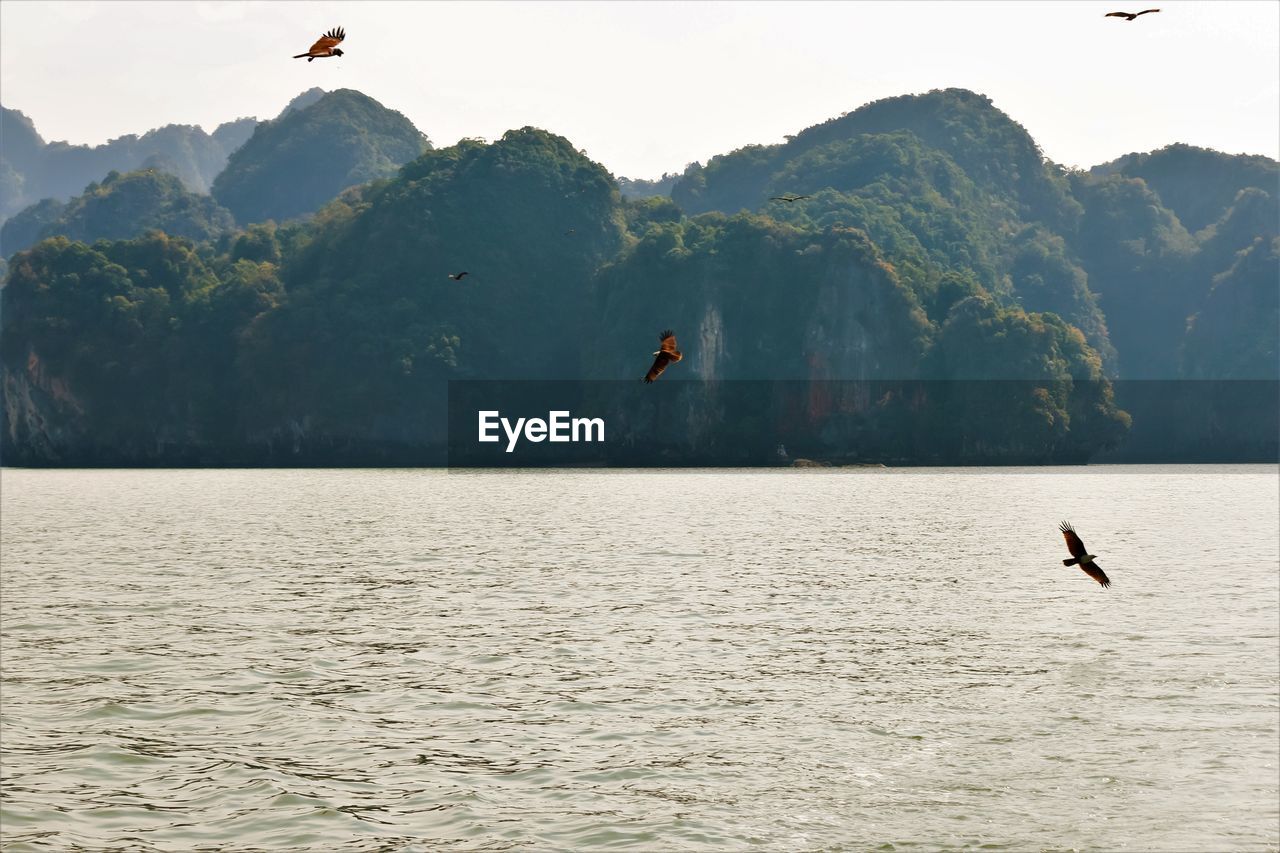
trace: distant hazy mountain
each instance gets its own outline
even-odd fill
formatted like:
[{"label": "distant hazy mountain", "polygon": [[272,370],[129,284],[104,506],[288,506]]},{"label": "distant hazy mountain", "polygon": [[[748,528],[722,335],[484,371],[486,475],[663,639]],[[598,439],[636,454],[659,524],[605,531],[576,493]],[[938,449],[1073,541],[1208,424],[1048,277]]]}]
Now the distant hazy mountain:
[{"label": "distant hazy mountain", "polygon": [[317,89],[301,94],[277,119],[258,125],[250,139],[231,156],[224,171],[213,182],[212,193],[241,223],[287,219],[313,212],[346,188],[393,174],[398,168],[431,147],[429,141],[407,118],[359,92],[345,89],[316,96]]},{"label": "distant hazy mountain", "polygon": [[127,172],[158,163],[181,179],[188,189],[197,192],[207,192],[214,178],[224,168],[228,155],[249,138],[257,119],[244,118],[222,124],[210,135],[197,126],[171,125],[149,131],[141,136],[126,135],[97,146],[73,145],[63,142],[45,143],[28,117],[17,111],[0,107],[0,133],[4,141],[0,162],[0,185],[7,189],[0,197],[0,218],[11,215],[29,205],[46,198],[65,200],[82,192],[89,183],[102,180],[110,171]]},{"label": "distant hazy mountain", "polygon": [[[103,180],[110,171],[128,172],[151,167],[178,176],[192,192],[207,193],[217,175],[225,168],[229,155],[249,139],[260,120],[246,117],[218,125],[211,134],[196,126],[168,125],[139,135],[126,135],[97,146],[73,145],[63,142],[46,143],[26,114],[0,106],[0,138],[4,139],[0,156],[0,221],[36,202],[48,198],[63,201],[81,193],[89,183]],[[315,103],[326,93],[323,89],[313,88],[299,94],[286,105],[280,116]]]},{"label": "distant hazy mountain", "polygon": [[313,104],[321,99],[328,92],[320,87],[314,87],[303,92],[296,96],[288,103],[277,117],[281,117],[297,109],[304,108]]},{"label": "distant hazy mountain", "polygon": [[[1276,455],[1280,223],[1275,161],[1175,146],[1082,173],[1045,161],[1027,131],[975,92],[948,90],[879,101],[769,146],[750,146],[689,167],[663,196],[657,182],[619,182],[560,137],[528,127],[489,145],[471,140],[437,151],[405,119],[358,92],[304,93],[239,149],[214,184],[214,195],[236,214],[244,230],[231,229],[220,209],[155,176],[119,175],[69,203],[49,202],[25,210],[0,236],[24,241],[61,233],[11,257],[0,317],[0,383],[5,395],[0,450],[12,464],[307,463],[438,461],[447,380],[577,378],[638,381],[661,328],[676,328],[685,357],[651,394],[679,424],[694,459],[800,423],[822,451],[855,459],[860,447],[900,447],[894,462],[1082,461],[1114,447],[1141,459],[1270,459]],[[773,399],[727,411],[712,391],[669,389],[681,379],[919,383]],[[15,164],[42,150],[18,121]]]}]

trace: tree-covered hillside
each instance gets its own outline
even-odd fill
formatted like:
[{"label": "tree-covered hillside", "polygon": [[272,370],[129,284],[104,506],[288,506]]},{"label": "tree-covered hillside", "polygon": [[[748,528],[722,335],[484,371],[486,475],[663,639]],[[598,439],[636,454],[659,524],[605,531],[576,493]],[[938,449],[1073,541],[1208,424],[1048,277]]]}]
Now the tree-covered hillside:
[{"label": "tree-covered hillside", "polygon": [[619,348],[616,341],[648,342],[660,328],[678,328],[689,356],[680,366],[682,376],[704,379],[848,379],[911,377],[928,347],[932,330],[919,301],[863,231],[836,226],[819,230],[800,228],[761,216],[708,214],[679,222],[650,224],[638,241],[599,275],[597,316],[600,324],[587,367],[592,378],[628,377],[647,366],[631,347]]},{"label": "tree-covered hillside", "polygon": [[775,193],[771,180],[787,163],[815,149],[861,136],[908,131],[925,146],[944,154],[957,164],[977,187],[998,195],[1025,218],[1060,224],[1070,222],[1076,212],[1061,174],[1044,161],[1037,145],[1022,127],[993,106],[988,98],[966,90],[951,89],[881,100],[795,134],[783,145],[749,147],[713,158],[706,167],[689,170],[673,188],[672,197],[690,213],[714,209],[734,213],[738,208],[754,209]]},{"label": "tree-covered hillside", "polygon": [[208,196],[188,192],[177,177],[154,169],[125,174],[110,172],[101,183],[90,184],[83,193],[66,204],[50,199],[32,206],[6,221],[0,229],[0,255],[8,257],[42,239],[58,235],[91,244],[99,239],[118,240],[131,238],[150,230],[160,230],[171,236],[184,237],[199,242],[213,239],[236,226],[233,217]]},{"label": "tree-covered hillside", "polygon": [[277,119],[258,125],[249,140],[233,154],[213,183],[211,194],[243,223],[290,219],[316,210],[346,188],[394,174],[397,169],[430,147],[430,141],[403,115],[354,90],[342,89],[312,99],[314,90],[299,97]]},{"label": "tree-covered hillside", "polygon": [[1274,200],[1280,197],[1280,164],[1270,158],[1254,155],[1234,155],[1182,144],[1174,144],[1154,152],[1129,154],[1109,163],[1094,167],[1091,172],[1101,175],[1118,174],[1125,177],[1142,179],[1179,218],[1185,227],[1195,232],[1219,220],[1234,202],[1238,193],[1247,188],[1259,188],[1269,193]]},{"label": "tree-covered hillside", "polygon": [[142,460],[175,445],[185,460],[193,449],[238,443],[237,425],[246,401],[237,378],[235,341],[250,321],[279,300],[282,291],[273,264],[223,258],[206,263],[189,241],[155,232],[135,240],[96,243],[92,247],[57,236],[15,257],[6,282],[0,352],[4,373],[5,449],[18,462],[72,458],[91,464],[95,459]]},{"label": "tree-covered hillside", "polygon": [[[688,170],[673,189],[673,199],[691,209],[756,210],[804,227],[848,226],[866,231],[916,295],[934,323],[941,323],[958,297],[980,291],[1032,311],[1054,311],[1081,329],[1110,367],[1116,357],[1105,320],[1077,257],[1068,250],[1062,235],[1073,231],[1083,214],[1063,171],[1042,159],[1032,138],[985,98],[959,89],[884,100],[800,133],[781,146],[749,147]],[[789,195],[810,197],[792,202],[775,200]]]},{"label": "tree-covered hillside", "polygon": [[[436,151],[398,114],[355,92],[306,92],[236,152],[214,191],[237,210],[239,228],[207,197],[191,195],[162,171],[110,176],[69,203],[46,201],[13,218],[0,239],[36,243],[12,256],[0,314],[1,452],[14,464],[309,464],[442,462],[447,381],[462,379],[618,379],[644,410],[631,411],[628,462],[769,459],[780,436],[832,459],[916,462],[1079,462],[1104,452],[1154,459],[1270,458],[1276,454],[1280,222],[1272,161],[1173,147],[1082,173],[1046,162],[1027,132],[978,94],[949,90],[877,102],[770,146],[752,146],[686,169],[665,197],[657,184],[621,183],[559,136],[529,128]],[[675,328],[685,357],[652,388],[638,384],[662,328]],[[661,422],[676,431],[650,447],[643,431]]]},{"label": "tree-covered hillside", "polygon": [[[306,246],[284,270],[288,301],[257,320],[243,341],[248,364],[273,363],[272,371],[252,371],[244,378],[257,388],[265,427],[309,415],[317,430],[400,435],[421,433],[442,379],[491,376],[553,378],[580,374],[579,351],[571,338],[592,324],[589,298],[592,275],[621,245],[623,230],[619,196],[607,171],[583,157],[563,138],[528,128],[510,132],[492,145],[469,142],[427,153],[405,167],[397,178],[342,197],[319,213]],[[470,274],[460,282],[447,277],[463,270]]]}]

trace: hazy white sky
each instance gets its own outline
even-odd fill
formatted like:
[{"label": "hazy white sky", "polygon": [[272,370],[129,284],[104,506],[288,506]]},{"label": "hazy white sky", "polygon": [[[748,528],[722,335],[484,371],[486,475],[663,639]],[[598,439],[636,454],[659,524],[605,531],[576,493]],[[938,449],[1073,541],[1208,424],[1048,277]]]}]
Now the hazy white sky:
[{"label": "hazy white sky", "polygon": [[[241,116],[273,117],[295,94],[311,86],[358,89],[406,115],[439,146],[466,136],[497,137],[508,128],[533,125],[562,134],[618,175],[648,178],[753,142],[767,143],[878,98],[951,86],[979,90],[1027,128],[1054,161],[1083,166],[1178,141],[1239,153],[1280,154],[1280,2],[1159,2],[1163,12],[1130,22],[1102,17],[1107,10],[1147,8],[1151,0],[1092,2],[609,2],[86,2],[3,0],[0,4],[0,101],[31,116],[44,139],[94,144],[168,123],[214,125]],[[334,25],[346,28],[345,57],[310,63],[289,59]]]}]

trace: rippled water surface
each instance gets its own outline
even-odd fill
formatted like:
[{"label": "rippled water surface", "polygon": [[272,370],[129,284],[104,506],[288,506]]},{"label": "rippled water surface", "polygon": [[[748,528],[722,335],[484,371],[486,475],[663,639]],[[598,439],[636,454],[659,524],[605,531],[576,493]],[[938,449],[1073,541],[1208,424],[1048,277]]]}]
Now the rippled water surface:
[{"label": "rippled water surface", "polygon": [[[713,472],[165,471],[3,471],[0,593],[2,832],[7,849],[389,850],[602,848],[1275,850],[1280,842],[1277,468],[1224,467]],[[1114,582],[1108,591],[1063,565],[1058,520],[1071,519]]]}]

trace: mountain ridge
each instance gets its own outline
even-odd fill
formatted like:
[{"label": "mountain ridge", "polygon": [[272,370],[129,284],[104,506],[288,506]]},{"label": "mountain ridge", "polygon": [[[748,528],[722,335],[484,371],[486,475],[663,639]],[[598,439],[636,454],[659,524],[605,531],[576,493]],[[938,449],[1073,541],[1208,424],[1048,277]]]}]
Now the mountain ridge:
[{"label": "mountain ridge", "polygon": [[[5,288],[0,368],[5,395],[0,451],[34,465],[111,456],[117,463],[234,459],[276,463],[439,458],[445,387],[458,379],[633,379],[635,354],[659,328],[676,327],[687,355],[659,387],[684,379],[831,382],[922,382],[871,398],[860,391],[808,409],[807,433],[823,452],[846,458],[857,434],[878,438],[866,446],[895,446],[890,433],[912,423],[917,447],[937,447],[932,461],[1082,460],[1120,448],[1178,459],[1203,447],[1205,429],[1216,429],[1228,459],[1273,455],[1275,442],[1249,430],[1273,415],[1268,391],[1246,421],[1237,395],[1206,400],[1137,392],[1129,379],[1277,381],[1273,264],[1278,219],[1270,164],[1199,150],[1193,157],[1216,165],[1209,176],[1175,169],[1186,151],[1097,171],[1067,170],[1047,160],[1024,129],[976,92],[945,90],[878,101],[772,146],[749,146],[686,169],[666,197],[617,179],[562,137],[532,127],[510,131],[492,144],[469,140],[439,150],[393,117],[388,138],[422,148],[400,166],[381,155],[346,159],[376,165],[364,181],[323,165],[333,150],[304,143],[373,98],[341,91],[300,95],[304,103],[257,127],[236,168],[249,188],[295,189],[299,179],[273,159],[294,152],[293,166],[331,178],[291,220],[276,224],[243,203],[239,226],[193,242],[155,231],[89,245],[54,236],[13,257]],[[741,424],[720,422],[725,401],[711,391],[687,393],[690,458],[713,459]],[[190,354],[161,401],[116,385],[172,351]],[[1214,201],[1187,214],[1213,220],[1192,232],[1162,200],[1157,184],[1185,203],[1197,180],[1214,182],[1199,197]],[[791,410],[780,400],[766,413],[734,409],[752,436]],[[1013,383],[1002,393],[961,394],[975,382]],[[76,281],[105,289],[107,302],[86,301]],[[158,429],[169,451],[146,451]]]}]

